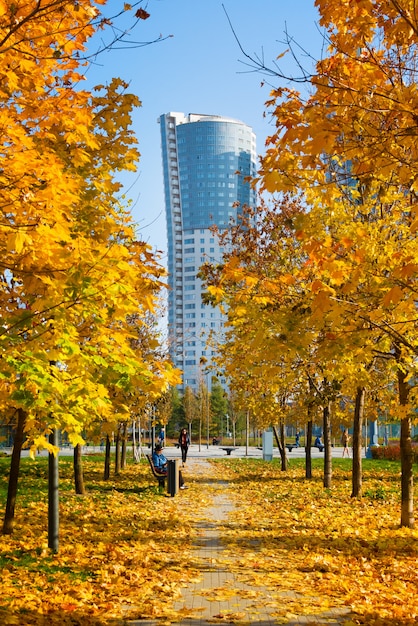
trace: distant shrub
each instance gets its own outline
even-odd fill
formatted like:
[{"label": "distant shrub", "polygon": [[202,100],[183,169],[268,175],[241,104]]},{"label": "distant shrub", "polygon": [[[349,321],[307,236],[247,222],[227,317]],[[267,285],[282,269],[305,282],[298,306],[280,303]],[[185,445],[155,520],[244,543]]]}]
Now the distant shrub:
[{"label": "distant shrub", "polygon": [[[400,446],[399,442],[385,446],[373,447],[371,448],[372,458],[393,461],[399,461],[401,457],[400,452]],[[412,444],[413,452],[413,462],[418,463],[418,444]]]}]

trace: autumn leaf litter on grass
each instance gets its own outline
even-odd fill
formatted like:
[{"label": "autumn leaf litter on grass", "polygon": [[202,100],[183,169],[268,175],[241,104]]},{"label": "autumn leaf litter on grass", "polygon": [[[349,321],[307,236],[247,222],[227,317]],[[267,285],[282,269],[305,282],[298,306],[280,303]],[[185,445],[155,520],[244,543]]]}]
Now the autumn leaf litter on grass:
[{"label": "autumn leaf litter on grass", "polygon": [[260,471],[256,462],[238,460],[225,464],[224,477],[229,475],[234,484],[233,494],[236,504],[230,525],[225,526],[224,540],[234,558],[229,564],[245,583],[258,588],[267,587],[280,610],[275,615],[276,619],[284,619],[286,607],[299,614],[319,614],[331,608],[350,607],[358,617],[356,623],[379,624],[416,624],[417,608],[414,598],[418,587],[417,546],[418,531],[399,528],[399,501],[393,492],[393,476],[385,474],[374,477],[372,473],[368,475],[368,484],[386,482],[387,493],[393,495],[386,500],[351,499],[347,485],[348,471],[334,470],[334,488],[328,491],[323,490],[320,473],[314,481],[301,480],[304,468],[291,469],[284,475],[276,465],[268,464],[260,481]]},{"label": "autumn leaf litter on grass", "polygon": [[[206,522],[215,489],[209,484],[220,476],[228,482],[215,488],[224,490],[235,505],[228,518],[218,523],[217,528],[225,548],[210,566],[230,570],[247,588],[232,591],[230,583],[212,591],[212,598],[223,600],[233,593],[252,602],[254,614],[260,606],[269,606],[277,623],[285,623],[295,615],[318,615],[316,624],[328,622],[328,611],[354,611],[356,624],[413,626],[417,618],[414,598],[418,583],[417,564],[417,531],[398,528],[398,501],[394,496],[386,500],[352,500],[347,491],[347,480],[334,470],[334,488],[325,492],[319,479],[303,481],[302,468],[289,470],[285,475],[275,464],[227,460],[213,464],[206,482],[186,476],[190,489],[171,499],[160,494],[150,483],[148,467],[143,464],[128,466],[116,483],[106,484],[96,477],[90,481],[88,494],[81,498],[63,490],[60,506],[60,551],[52,556],[47,547],[47,499],[45,491],[39,492],[36,505],[18,511],[15,535],[1,537],[0,623],[39,626],[65,624],[89,626],[121,624],[128,619],[155,619],[168,624],[197,616],[194,610],[173,611],[173,606],[183,587],[200,581],[202,564],[194,560],[192,543],[197,541]],[[243,619],[238,605],[235,611],[220,614],[213,620],[240,624]],[[61,483],[64,488],[69,478],[62,476]],[[385,482],[385,476],[379,476],[379,483]],[[387,491],[394,490],[388,481]]]},{"label": "autumn leaf litter on grass", "polygon": [[[119,623],[132,612],[137,617],[149,617],[171,615],[171,602],[180,594],[180,587],[196,575],[192,567],[184,568],[190,544],[192,511],[180,511],[173,499],[159,495],[157,489],[150,485],[149,470],[145,464],[128,466],[115,482],[106,483],[96,476],[89,484],[89,493],[82,498],[65,489],[67,482],[71,483],[71,476],[61,476],[60,523],[60,547],[57,555],[51,554],[47,546],[47,485],[38,495],[36,506],[27,506],[24,512],[16,510],[16,527],[13,535],[0,537],[0,623],[44,625],[46,618],[51,626],[55,624],[89,625]],[[90,471],[86,461],[86,475]]]}]

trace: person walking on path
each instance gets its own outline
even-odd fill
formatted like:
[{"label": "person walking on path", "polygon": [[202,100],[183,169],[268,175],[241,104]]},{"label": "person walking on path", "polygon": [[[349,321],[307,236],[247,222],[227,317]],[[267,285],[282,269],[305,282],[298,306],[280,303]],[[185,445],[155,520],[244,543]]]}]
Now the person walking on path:
[{"label": "person walking on path", "polygon": [[158,437],[158,443],[160,443],[162,447],[164,447],[165,435],[164,427],[163,426],[160,430]]},{"label": "person walking on path", "polygon": [[343,446],[343,450],[342,457],[343,457],[343,459],[346,454],[348,458],[350,457],[348,444],[349,444],[350,437],[348,431],[348,429],[345,429],[343,433],[342,432],[341,442]]},{"label": "person walking on path", "polygon": [[181,450],[182,460],[182,465],[184,466],[186,462],[188,450],[190,444],[190,440],[189,435],[186,428],[183,428],[180,433],[178,442]]}]

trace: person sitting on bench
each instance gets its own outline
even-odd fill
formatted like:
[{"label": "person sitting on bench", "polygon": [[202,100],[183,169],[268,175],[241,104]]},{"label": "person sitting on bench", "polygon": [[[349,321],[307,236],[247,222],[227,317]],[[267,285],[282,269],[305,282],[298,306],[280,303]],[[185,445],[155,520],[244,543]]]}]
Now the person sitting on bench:
[{"label": "person sitting on bench", "polygon": [[[152,460],[154,465],[155,471],[159,474],[166,476],[168,472],[168,462],[166,458],[162,452],[162,446],[159,444],[157,444],[152,455]],[[184,482],[183,476],[181,471],[179,471],[179,485],[181,490],[187,488]]]}]

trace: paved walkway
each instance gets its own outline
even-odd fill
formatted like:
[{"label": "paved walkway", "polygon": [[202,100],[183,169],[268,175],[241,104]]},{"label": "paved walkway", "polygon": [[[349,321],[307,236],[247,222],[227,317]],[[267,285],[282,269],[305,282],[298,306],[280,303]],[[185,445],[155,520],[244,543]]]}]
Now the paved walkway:
[{"label": "paved walkway", "polygon": [[[318,615],[292,615],[291,619],[284,619],[277,593],[268,588],[252,587],[243,582],[244,576],[236,571],[234,554],[223,544],[222,537],[235,507],[233,492],[228,489],[228,483],[211,478],[210,464],[205,459],[191,458],[187,464],[187,473],[207,482],[207,491],[213,494],[212,502],[207,509],[203,520],[196,522],[197,537],[195,541],[190,566],[198,570],[200,574],[196,581],[183,588],[181,599],[175,603],[174,609],[183,613],[184,617],[180,622],[188,626],[207,626],[214,623],[223,623],[250,624],[254,626],[272,626],[276,624],[285,624],[289,626],[304,624],[343,625],[349,618],[349,610],[344,607],[332,608]],[[295,592],[282,592],[282,603],[286,594],[286,600],[293,599],[297,606],[298,596]],[[130,626],[143,626],[156,624],[156,621],[129,621]]]}]

